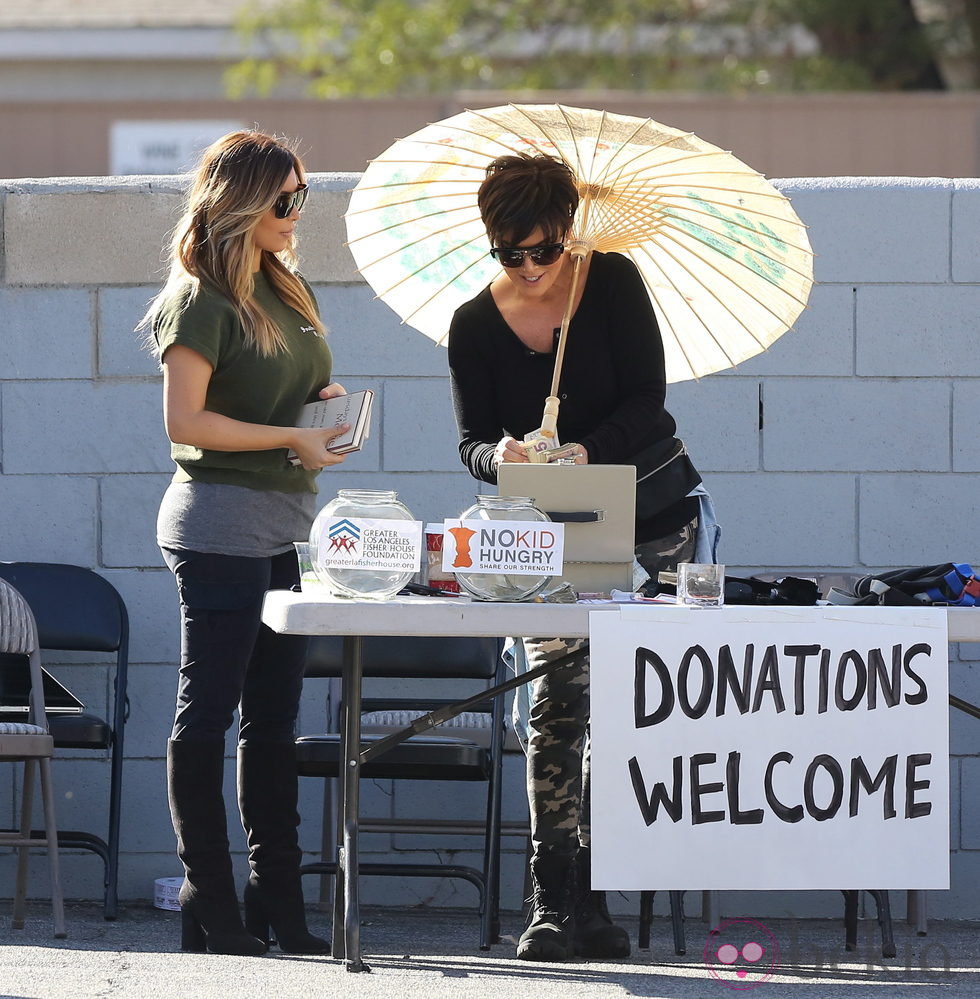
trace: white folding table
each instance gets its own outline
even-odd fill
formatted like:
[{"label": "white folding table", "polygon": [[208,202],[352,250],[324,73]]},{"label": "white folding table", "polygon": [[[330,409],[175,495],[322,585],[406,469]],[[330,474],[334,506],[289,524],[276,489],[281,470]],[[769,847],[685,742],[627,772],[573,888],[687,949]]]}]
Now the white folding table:
[{"label": "white folding table", "polygon": [[[338,781],[338,808],[343,820],[343,840],[339,843],[334,907],[332,953],[353,972],[369,970],[360,954],[358,879],[358,822],[360,769],[365,749],[361,745],[361,639],[368,636],[499,637],[506,635],[588,637],[590,613],[618,609],[618,604],[491,603],[474,601],[464,597],[450,598],[419,596],[398,597],[388,601],[354,600],[318,594],[275,590],[266,595],[262,616],[264,623],[279,633],[313,636],[322,635],[342,636],[345,640],[342,685],[343,712],[340,759],[345,761],[343,779]],[[949,642],[980,642],[980,608],[947,608]],[[953,697],[950,703],[980,718],[980,709]],[[522,677],[511,682],[518,686]]]}]

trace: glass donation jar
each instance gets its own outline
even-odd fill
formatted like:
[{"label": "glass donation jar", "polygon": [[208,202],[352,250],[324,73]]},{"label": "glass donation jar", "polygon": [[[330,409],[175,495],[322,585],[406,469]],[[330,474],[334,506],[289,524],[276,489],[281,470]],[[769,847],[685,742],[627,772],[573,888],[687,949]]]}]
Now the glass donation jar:
[{"label": "glass donation jar", "polygon": [[[552,577],[548,575],[519,573],[503,574],[455,571],[455,576],[462,589],[478,599],[490,601],[517,601],[528,600],[544,589]],[[460,514],[459,520],[482,520],[550,522],[549,516],[535,506],[533,498],[527,497],[484,495],[477,495],[475,504]]]},{"label": "glass donation jar", "polygon": [[373,520],[411,521],[415,519],[407,507],[398,500],[396,491],[357,489],[341,489],[336,497],[325,505],[315,517],[309,537],[311,558],[316,576],[334,593],[341,596],[382,600],[390,599],[411,580],[415,572],[371,567],[339,567],[326,565],[327,551],[320,551],[321,542],[326,543],[327,533],[333,531],[332,549],[357,542],[348,534],[335,532],[344,520],[368,519]]}]

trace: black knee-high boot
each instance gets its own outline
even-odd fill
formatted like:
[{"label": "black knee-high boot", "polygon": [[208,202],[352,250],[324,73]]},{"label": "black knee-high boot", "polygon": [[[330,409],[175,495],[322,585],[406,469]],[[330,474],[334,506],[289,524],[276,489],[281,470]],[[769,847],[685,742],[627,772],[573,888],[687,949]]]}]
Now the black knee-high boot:
[{"label": "black knee-high boot", "polygon": [[297,832],[299,817],[297,809],[298,784],[294,743],[248,742],[240,744],[238,752],[238,786],[240,810],[248,841],[251,872],[245,890],[245,921],[248,931],[266,942],[270,941],[270,927],[281,950],[296,954],[318,954],[330,951],[329,942],[310,933],[307,928],[300,870],[301,856]]},{"label": "black knee-high boot", "polygon": [[230,856],[222,784],[224,745],[222,741],[170,740],[168,744],[168,792],[173,825],[178,841],[178,855],[185,867],[185,878],[180,890],[182,934],[182,950],[258,957],[267,950],[266,944],[246,932],[241,918]]}]

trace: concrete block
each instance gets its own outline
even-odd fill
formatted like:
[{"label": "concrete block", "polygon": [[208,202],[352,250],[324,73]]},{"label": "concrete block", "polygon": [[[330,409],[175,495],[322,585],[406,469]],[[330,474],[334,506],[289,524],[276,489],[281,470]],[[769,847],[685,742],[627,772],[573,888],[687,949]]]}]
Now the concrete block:
[{"label": "concrete block", "polygon": [[[484,823],[486,819],[487,784],[481,783],[438,781],[394,781],[393,811],[396,817],[408,819],[435,818]],[[400,834],[393,837],[393,844],[396,849],[415,851],[427,849],[438,850],[462,850],[479,851],[483,849],[484,837],[428,834]]]},{"label": "concrete block", "polygon": [[480,484],[461,468],[459,473],[398,473],[382,472],[376,473],[340,472],[321,477],[320,485],[321,493],[319,500],[321,506],[330,500],[339,489],[393,489],[398,493],[398,497],[410,510],[416,519],[424,522],[437,521],[456,516],[475,502],[474,497],[480,490]]},{"label": "concrete block", "polygon": [[315,678],[309,677],[304,682],[296,730],[302,734],[321,734],[331,730],[328,715],[328,699],[330,695],[331,681],[326,678]]},{"label": "concrete block", "polygon": [[815,279],[822,283],[909,282],[939,282],[949,280],[949,257],[951,181],[932,178],[841,177],[785,180],[779,184],[803,221],[810,226],[810,237],[815,256]]},{"label": "concrete block", "polygon": [[161,498],[171,480],[171,475],[136,474],[116,474],[102,477],[100,488],[100,509],[102,564],[109,567],[160,565],[160,553],[155,540],[155,523]]},{"label": "concrete block", "polygon": [[947,382],[910,380],[796,378],[767,380],[764,387],[766,423],[763,433],[763,466],[770,471],[939,471],[949,469],[949,436],[951,393]]},{"label": "concrete block", "polygon": [[[949,712],[949,746],[951,756],[973,758],[978,753],[977,728],[980,721],[964,712],[950,707]],[[950,693],[976,705],[980,705],[980,669],[973,668],[971,664],[956,663],[951,665],[949,676],[949,685]]]},{"label": "concrete block", "polygon": [[857,294],[857,374],[865,376],[950,377],[964,378],[980,375],[980,353],[975,349],[980,335],[980,286],[923,286],[909,285],[898,287],[861,287]]},{"label": "concrete block", "polygon": [[142,318],[150,301],[159,290],[158,285],[130,288],[101,287],[97,292],[98,350],[98,369],[101,376],[160,376],[159,364],[143,343],[144,333],[135,332],[136,325]]},{"label": "concrete block", "polygon": [[730,565],[751,565],[775,568],[805,566],[849,567],[854,563],[856,548],[856,516],[854,476],[844,474],[822,473],[775,474],[761,473],[746,474],[720,473],[708,476],[704,482],[713,498],[722,533],[719,559]]},{"label": "concrete block", "polygon": [[860,509],[860,563],[869,566],[904,566],[936,564],[952,559],[969,558],[976,545],[975,526],[971,518],[964,516],[964,500],[980,487],[980,475],[902,475],[872,474],[861,476],[859,501]]},{"label": "concrete block", "polygon": [[[126,759],[123,778],[124,787],[120,837],[122,848],[127,854],[156,853],[160,854],[175,851],[175,839],[169,811],[165,768],[161,760]],[[235,768],[226,764],[224,770],[224,797],[229,818],[228,830],[233,849],[239,849],[240,822],[235,821],[237,809],[233,804],[236,800]],[[178,862],[175,874],[181,872]],[[165,741],[160,752],[165,752]]]},{"label": "concrete block", "polygon": [[0,371],[5,379],[38,379],[91,378],[94,370],[93,296],[89,291],[57,289],[11,288],[0,290]]},{"label": "concrete block", "polygon": [[129,671],[128,694],[130,706],[130,715],[126,726],[124,747],[128,768],[130,760],[143,758],[157,759],[160,770],[159,779],[164,779],[162,760],[166,752],[166,746],[172,727],[178,675],[177,664],[140,664]]},{"label": "concrete block", "polygon": [[424,469],[434,472],[457,472],[461,467],[458,449],[458,438],[452,405],[448,378],[386,379],[384,393],[383,464],[386,471],[395,472]]},{"label": "concrete block", "polygon": [[[31,560],[64,562],[92,565],[97,561],[97,481],[94,477],[46,475],[19,475],[5,474],[0,477],[0,549],[5,560]],[[3,395],[9,396],[10,385]],[[5,473],[10,471],[5,462]]]},{"label": "concrete block", "polygon": [[[62,889],[65,901],[101,901],[103,894],[103,863],[97,855],[88,851],[62,851],[59,858]],[[38,900],[42,903],[41,918],[50,925],[50,887],[49,862],[44,848],[31,849],[28,863],[27,898]],[[5,896],[12,897],[16,868],[17,856],[14,850],[0,856],[0,885],[5,886]],[[74,933],[72,914],[70,908],[66,914],[66,926],[70,938],[79,939]],[[73,988],[77,991],[78,981],[72,981]]]},{"label": "concrete block", "polygon": [[695,464],[702,473],[710,471],[750,471],[759,468],[759,383],[749,378],[709,378],[696,382],[687,382],[670,386],[667,395],[666,407],[676,420],[679,436],[684,440]]},{"label": "concrete block", "polygon": [[980,437],[976,429],[976,386],[967,380],[957,380],[953,382],[952,449],[952,467],[955,472],[980,472]]},{"label": "concrete block", "polygon": [[4,388],[2,411],[5,474],[34,472],[38,468],[39,454],[43,454],[45,471],[78,473],[95,472],[172,472],[167,439],[163,431],[159,386],[149,382],[45,382],[7,384]]},{"label": "concrete block", "polygon": [[[955,646],[950,646],[949,693],[973,704],[980,704],[980,663],[960,661],[954,658]],[[950,728],[950,752],[955,755],[972,756],[978,754],[977,731],[976,726],[980,723],[975,718],[951,707],[949,712]]]},{"label": "concrete block", "polygon": [[529,810],[526,788],[526,758],[522,752],[508,752],[503,760],[502,815],[505,822],[528,822]]},{"label": "concrete block", "polygon": [[[154,663],[175,664],[179,663],[179,605],[174,578],[166,568],[154,569],[98,569],[99,573],[112,583],[120,593],[127,607],[130,623],[130,664]],[[131,681],[135,671],[131,664]]]},{"label": "concrete block", "polygon": [[958,282],[980,282],[980,181],[974,178],[953,180],[954,189],[952,196],[952,280]]},{"label": "concrete block", "polygon": [[849,375],[853,373],[854,359],[854,289],[846,286],[818,285],[812,288],[807,307],[798,319],[794,327],[778,339],[768,350],[731,370],[732,374],[749,377],[761,375],[803,375],[814,376]]},{"label": "concrete block", "polygon": [[396,313],[376,297],[368,286],[362,283],[354,285],[320,285],[315,289],[322,316],[330,332],[328,341],[334,354],[334,363],[337,371],[365,376],[375,379],[388,375],[417,376],[447,375],[448,371],[447,350],[400,320]]},{"label": "concrete block", "polygon": [[[314,194],[308,201],[298,228],[298,251],[301,272],[310,283],[361,283],[354,260],[346,244],[346,229],[343,219],[349,200],[349,194],[343,189],[349,185],[314,181],[310,184]],[[356,183],[355,178],[349,184],[351,190]]]},{"label": "concrete block", "polygon": [[930,891],[928,897],[929,914],[930,920],[955,919],[980,919],[980,904],[976,887],[980,882],[980,854],[974,850],[961,850],[950,854],[950,889],[946,891]]},{"label": "concrete block", "polygon": [[[55,811],[59,829],[91,832],[104,838],[107,833],[110,766],[107,756],[99,759],[83,758],[69,758],[60,752],[52,768],[55,791]],[[123,795],[130,793],[128,787]]]},{"label": "concrete block", "polygon": [[961,642],[957,644],[958,656],[959,660],[966,662],[971,662],[980,661],[980,643]]},{"label": "concrete block", "polygon": [[115,183],[102,191],[87,189],[41,192],[9,193],[6,197],[4,232],[7,284],[21,285],[150,284],[161,282],[165,276],[165,243],[181,209],[181,197],[174,193],[150,194],[148,189]]},{"label": "concrete block", "polygon": [[962,811],[963,807],[961,761],[955,758],[950,760],[950,786],[949,790],[950,800],[950,850],[955,851],[961,848]]}]

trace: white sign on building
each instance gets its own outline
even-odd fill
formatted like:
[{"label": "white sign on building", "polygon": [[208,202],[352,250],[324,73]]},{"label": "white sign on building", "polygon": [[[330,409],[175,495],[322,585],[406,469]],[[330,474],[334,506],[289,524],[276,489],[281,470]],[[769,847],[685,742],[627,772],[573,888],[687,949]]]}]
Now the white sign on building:
[{"label": "white sign on building", "polygon": [[239,121],[213,120],[149,121],[117,121],[112,124],[110,132],[110,170],[113,175],[166,174],[184,173],[193,169],[202,151],[221,136],[244,127]]},{"label": "white sign on building", "polygon": [[946,889],[949,885],[948,652],[945,610],[874,607],[730,607],[719,609],[628,607],[591,614],[591,699],[593,887],[618,890],[797,889]]}]

